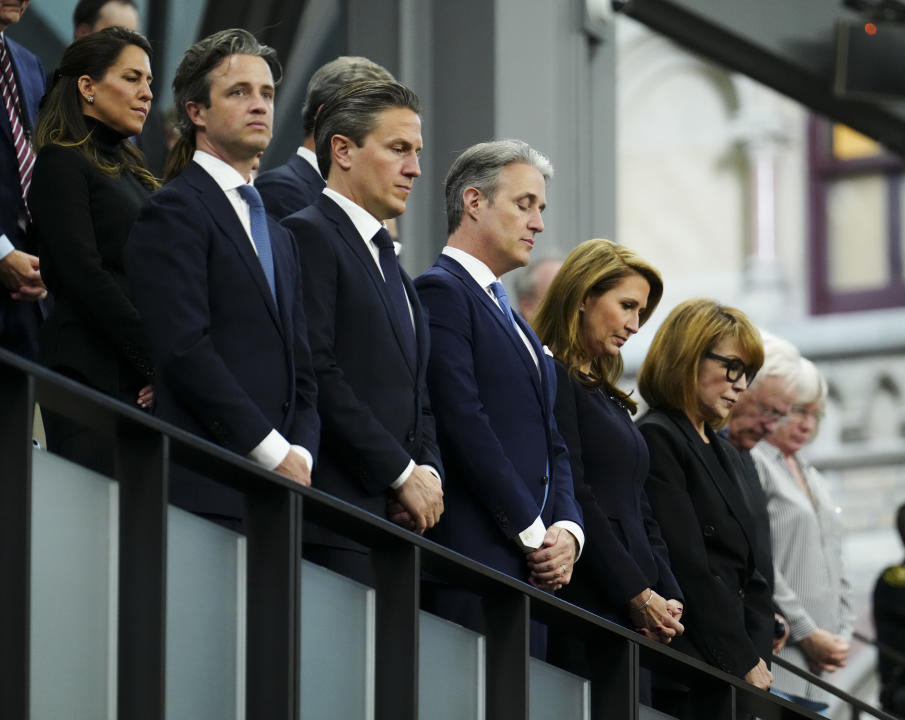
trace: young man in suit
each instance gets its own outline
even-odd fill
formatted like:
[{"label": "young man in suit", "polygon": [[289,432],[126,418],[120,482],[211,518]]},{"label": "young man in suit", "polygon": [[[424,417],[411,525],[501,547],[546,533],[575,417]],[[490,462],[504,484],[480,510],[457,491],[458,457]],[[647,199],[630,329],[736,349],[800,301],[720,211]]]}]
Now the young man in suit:
[{"label": "young man in suit", "polygon": [[[314,479],[317,487],[381,516],[388,516],[418,533],[433,527],[443,511],[440,458],[426,386],[428,335],[424,313],[409,277],[399,264],[383,222],[403,213],[415,179],[420,175],[418,156],[422,146],[419,99],[411,90],[395,82],[359,82],[331,97],[318,115],[314,131],[318,162],[328,181],[316,203],[282,221],[295,235],[300,251],[309,337],[319,389],[319,410],[323,423],[320,461]],[[365,581],[369,576],[369,561],[364,550],[325,533],[306,535],[308,557]]]},{"label": "young man in suit", "polygon": [[[288,231],[266,217],[260,198],[248,181],[258,153],[266,149],[272,134],[275,75],[280,71],[275,52],[242,29],[220,31],[196,43],[186,53],[172,82],[181,135],[171,154],[169,169],[172,180],[146,204],[126,246],[126,271],[141,315],[149,333],[156,363],[155,390],[156,414],[302,484],[309,485],[320,425],[316,411],[316,387],[308,345],[296,250]],[[212,482],[174,482],[170,498],[190,510],[228,520],[241,518],[240,497]]]},{"label": "young man in suit", "polygon": [[[568,583],[584,539],[581,511],[574,497],[568,454],[554,421],[555,375],[553,360],[527,323],[511,309],[499,277],[528,263],[536,234],[542,232],[546,182],[553,173],[548,159],[521,141],[503,140],[471,146],[451,165],[445,185],[448,243],[434,266],[415,281],[420,298],[429,313],[432,346],[428,378],[446,470],[447,518],[437,527],[436,539],[457,551],[551,592]],[[474,603],[466,599],[440,611],[452,619],[481,628]]]},{"label": "young man in suit", "polygon": [[325,183],[320,171],[315,153],[314,129],[316,116],[324,104],[334,93],[354,83],[362,81],[394,82],[394,78],[386,69],[366,58],[353,56],[341,56],[320,67],[312,76],[307,87],[306,99],[302,112],[304,139],[296,153],[284,164],[260,174],[255,181],[268,212],[277,219],[281,219],[314,203],[323,190]]},{"label": "young man in suit", "polygon": [[45,73],[39,58],[8,37],[5,31],[22,17],[29,5],[29,0],[5,0],[0,6],[0,102],[0,181],[0,284],[0,346],[33,360],[37,358],[38,332],[42,317],[38,302],[48,294],[41,279],[37,249],[28,245],[26,229],[30,221],[26,202],[35,156],[29,141],[39,102],[45,91]]}]

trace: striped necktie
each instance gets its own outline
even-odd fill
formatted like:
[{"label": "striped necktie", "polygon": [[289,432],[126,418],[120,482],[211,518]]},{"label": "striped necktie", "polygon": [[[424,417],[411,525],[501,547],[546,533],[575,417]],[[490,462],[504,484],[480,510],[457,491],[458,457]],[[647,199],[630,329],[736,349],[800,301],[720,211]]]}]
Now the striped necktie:
[{"label": "striped necktie", "polygon": [[10,54],[7,49],[5,40],[0,36],[0,90],[5,108],[9,118],[12,134],[12,138],[17,160],[22,198],[26,216],[30,221],[30,215],[27,205],[27,197],[30,186],[35,159],[35,155],[24,129],[21,103],[13,71]]}]

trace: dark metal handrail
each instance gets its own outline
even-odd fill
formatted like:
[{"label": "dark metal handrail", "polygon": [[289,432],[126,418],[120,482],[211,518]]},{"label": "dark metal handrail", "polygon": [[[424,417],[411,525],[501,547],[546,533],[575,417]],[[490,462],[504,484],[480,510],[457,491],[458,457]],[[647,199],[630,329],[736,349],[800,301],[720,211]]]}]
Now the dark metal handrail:
[{"label": "dark metal handrail", "polygon": [[[176,462],[244,494],[246,501],[247,573],[246,716],[250,719],[299,718],[299,626],[301,529],[304,522],[313,521],[369,547],[374,560],[377,620],[375,717],[379,720],[417,718],[418,617],[421,573],[465,587],[483,596],[488,613],[486,702],[488,718],[522,720],[528,715],[528,640],[530,619],[540,620],[556,632],[595,640],[607,665],[602,676],[590,678],[592,693],[604,699],[609,717],[638,718],[639,666],[689,685],[704,718],[734,720],[741,711],[769,720],[820,716],[723,672],[485,566],[316,489],[305,488],[213,444],[0,349],[0,639],[0,717],[28,719],[31,443],[34,402],[115,438],[117,459],[115,477],[120,486],[120,562],[117,711],[121,718],[164,718],[167,504],[170,463]],[[892,718],[829,686],[829,691],[883,720]]]}]

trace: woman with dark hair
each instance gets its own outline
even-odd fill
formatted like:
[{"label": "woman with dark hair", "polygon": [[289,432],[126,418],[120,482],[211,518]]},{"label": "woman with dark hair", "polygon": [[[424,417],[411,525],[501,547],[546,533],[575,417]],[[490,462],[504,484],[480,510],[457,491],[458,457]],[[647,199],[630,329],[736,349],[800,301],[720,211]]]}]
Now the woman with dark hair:
[{"label": "woman with dark hair", "polygon": [[[733,406],[764,361],[760,334],[743,313],[708,299],[694,299],[678,304],[658,330],[639,372],[639,390],[651,409],[638,423],[650,450],[651,466],[645,489],[670,552],[670,563],[685,596],[685,634],[673,644],[676,648],[766,690],[773,680],[768,667],[774,622],[769,585],[754,566],[755,524],[739,484],[745,470],[735,449],[714,432],[725,423]],[[687,717],[689,696],[669,690],[670,711]]]},{"label": "woman with dark hair", "polygon": [[[147,409],[152,404],[152,364],[148,343],[137,311],[131,301],[122,263],[123,247],[141,206],[159,183],[145,167],[141,153],[128,138],[141,132],[151,104],[150,44],[141,34],[114,26],[80,38],[67,47],[38,117],[33,140],[38,151],[29,201],[40,252],[42,275],[55,300],[40,335],[40,360],[46,366],[123,401]],[[49,449],[101,472],[112,473],[112,442],[98,437],[82,426],[52,412],[43,413]]]}]

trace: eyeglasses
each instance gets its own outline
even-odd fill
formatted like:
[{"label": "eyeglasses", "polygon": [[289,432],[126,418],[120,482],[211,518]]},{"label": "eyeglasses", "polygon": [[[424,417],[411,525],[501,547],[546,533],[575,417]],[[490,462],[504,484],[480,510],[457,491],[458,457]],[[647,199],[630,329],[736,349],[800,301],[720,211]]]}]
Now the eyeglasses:
[{"label": "eyeglasses", "polygon": [[824,416],[824,411],[820,409],[809,410],[806,406],[800,405],[796,405],[791,408],[789,415],[794,416],[800,419],[810,416],[819,422]]},{"label": "eyeglasses", "polygon": [[709,351],[704,353],[705,357],[719,361],[724,365],[726,372],[726,380],[733,383],[738,381],[744,374],[747,385],[750,385],[756,374],[756,370],[751,366],[746,365],[743,361],[737,358],[729,358]]},{"label": "eyeglasses", "polygon": [[776,421],[784,419],[787,415],[781,411],[775,408],[757,401],[758,412],[763,419],[768,422]]}]

